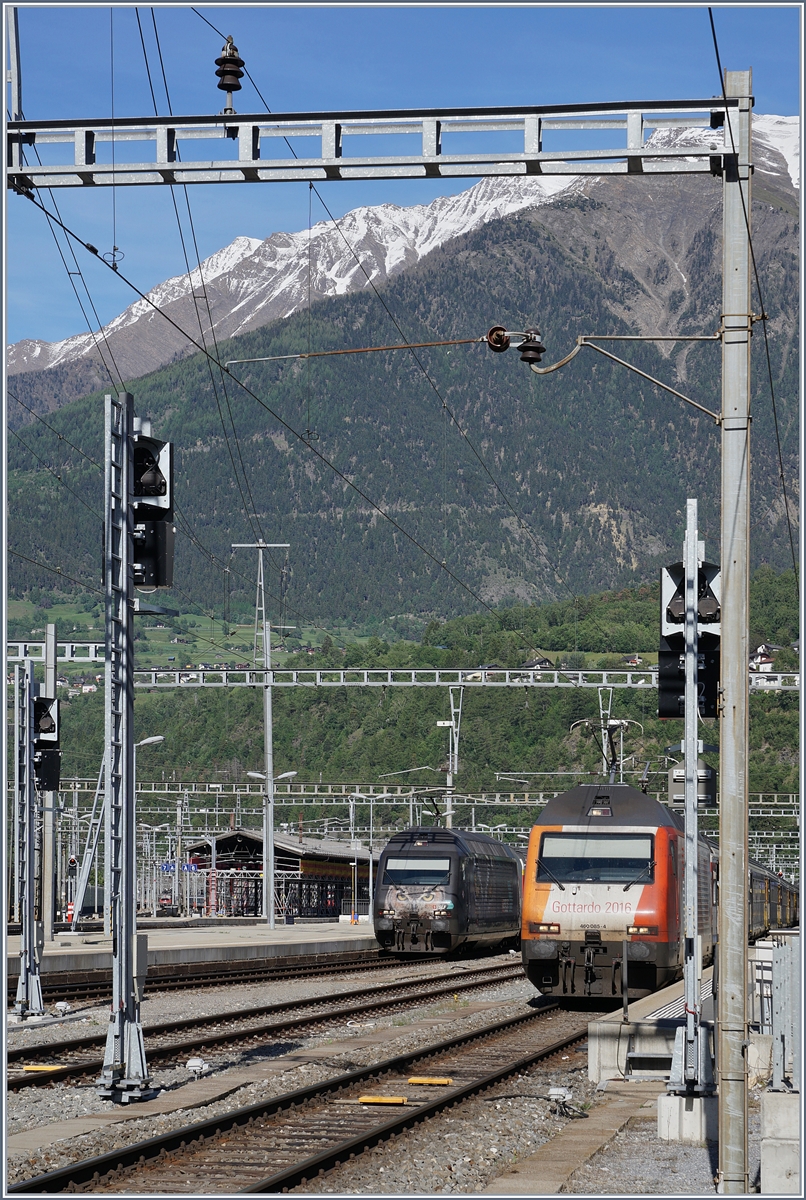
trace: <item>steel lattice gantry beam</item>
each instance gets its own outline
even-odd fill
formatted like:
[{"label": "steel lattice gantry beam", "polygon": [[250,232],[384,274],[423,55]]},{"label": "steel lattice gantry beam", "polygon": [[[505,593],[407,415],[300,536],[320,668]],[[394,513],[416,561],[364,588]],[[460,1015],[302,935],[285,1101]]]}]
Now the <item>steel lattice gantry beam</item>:
[{"label": "steel lattice gantry beam", "polygon": [[[269,681],[273,687],[448,687],[460,685],[473,688],[521,688],[525,687],[650,689],[658,686],[657,669],[637,670],[559,670],[443,668],[274,668]],[[191,668],[182,669],[151,668],[134,671],[135,688],[202,687],[265,687],[266,681],[263,669]],[[774,673],[749,673],[750,690],[757,695],[772,691],[799,691],[801,678],[798,672]],[[104,662],[105,643],[59,643],[58,662],[75,664]],[[26,658],[44,662],[44,643],[8,643],[8,662],[18,662]]]},{"label": "steel lattice gantry beam", "polygon": [[[41,188],[171,184],[446,178],[559,175],[722,173],[723,157],[732,151],[723,129],[726,104],[722,99],[706,99],[613,103],[593,105],[452,108],[279,114],[255,114],[86,120],[10,121],[7,125],[7,186],[22,192]],[[647,132],[699,126],[710,132],[698,145],[652,144]],[[365,152],[366,138],[400,139],[381,154]],[[312,139],[312,152],[295,157],[289,141]],[[556,146],[568,132],[574,145]],[[577,135],[584,131],[592,134],[585,144]],[[737,107],[737,99],[728,96],[727,108]]]}]

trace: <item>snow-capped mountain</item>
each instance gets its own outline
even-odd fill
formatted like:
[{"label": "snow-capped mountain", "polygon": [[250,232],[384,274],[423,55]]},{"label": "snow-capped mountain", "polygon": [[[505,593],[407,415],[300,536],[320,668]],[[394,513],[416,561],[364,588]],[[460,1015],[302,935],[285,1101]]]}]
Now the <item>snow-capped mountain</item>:
[{"label": "snow-capped mountain", "polygon": [[[458,195],[438,199],[429,204],[403,208],[389,204],[354,209],[335,225],[328,220],[298,233],[275,233],[264,240],[242,236],[204,261],[200,269],[167,280],[149,292],[149,299],[196,341],[209,340],[210,320],[200,286],[203,277],[216,337],[227,338],[291,315],[311,301],[364,289],[370,279],[376,284],[411,266],[438,247],[493,220],[554,202],[558,197],[596,186],[596,177],[566,177],[486,179]],[[111,321],[104,331],[122,377],[132,379],[195,351],[191,343],[142,299]],[[55,343],[26,339],[8,347],[8,371],[13,375],[81,365],[84,380],[99,361],[98,336],[84,332]],[[799,187],[799,126],[798,117],[754,116],[755,168]],[[707,129],[658,130],[651,138],[653,145],[709,144],[722,135]]]},{"label": "snow-capped mountain", "polygon": [[[390,204],[354,209],[334,225],[331,221],[319,222],[310,229],[311,301],[368,287],[368,277],[376,284],[412,265],[435,248],[494,219],[549,202],[560,192],[567,193],[579,186],[575,177],[484,181],[457,196],[436,199],[430,204],[403,208]],[[243,236],[202,262],[201,267],[217,339],[228,338],[290,315],[308,303],[309,231],[274,234],[263,241]],[[195,350],[191,344],[147,303],[139,299],[104,328],[122,376],[132,379]],[[201,326],[208,341],[210,324],[200,285],[200,270],[169,279],[148,293],[149,299],[199,343]],[[8,370],[13,374],[58,367],[98,355],[95,338],[87,332],[53,343],[23,340],[8,348]]]}]

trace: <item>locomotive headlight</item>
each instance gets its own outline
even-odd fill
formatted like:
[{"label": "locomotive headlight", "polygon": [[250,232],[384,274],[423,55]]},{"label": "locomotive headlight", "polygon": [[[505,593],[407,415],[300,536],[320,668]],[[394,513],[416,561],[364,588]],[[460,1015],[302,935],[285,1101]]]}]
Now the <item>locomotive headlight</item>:
[{"label": "locomotive headlight", "polygon": [[560,925],[552,923],[541,923],[529,922],[528,928],[530,933],[545,934],[551,934],[558,935],[561,931]]},{"label": "locomotive headlight", "polygon": [[640,925],[632,925],[627,927],[627,933],[631,935],[639,935],[658,936],[658,926]]}]

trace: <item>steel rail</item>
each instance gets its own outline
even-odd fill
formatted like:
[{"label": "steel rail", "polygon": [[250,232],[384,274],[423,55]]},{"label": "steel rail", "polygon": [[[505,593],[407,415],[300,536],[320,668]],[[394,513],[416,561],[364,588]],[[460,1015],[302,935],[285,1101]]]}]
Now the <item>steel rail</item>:
[{"label": "steel rail", "polygon": [[[410,992],[418,983],[400,984],[397,990],[411,993],[384,999],[371,999],[355,1004],[334,1006],[327,1011],[254,1024],[246,1029],[201,1033],[192,1038],[162,1046],[150,1044],[148,1048],[149,1061],[156,1062],[180,1054],[192,1053],[249,1039],[271,1037],[279,1033],[311,1025],[326,1024],[339,1019],[365,1013],[426,1002],[443,996],[493,985],[498,982],[497,976],[504,979],[523,977],[522,967],[519,962],[511,967],[481,969],[474,975],[487,975],[493,978],[455,980],[441,987],[426,986],[420,991]],[[8,1075],[7,1090],[47,1085],[54,1081],[99,1071],[103,1062],[101,1058],[54,1068],[48,1071],[40,1070],[28,1075]],[[36,1048],[40,1055],[60,1053],[46,1044]],[[210,1020],[190,1020],[177,1026],[210,1025]],[[31,1047],[25,1047],[17,1058],[35,1057]],[[154,1036],[154,1030],[144,1029],[142,1034]],[[366,989],[363,994],[371,996],[376,989]],[[290,1005],[276,1005],[276,1010],[288,1009]],[[389,991],[395,985],[384,985],[382,990]],[[311,1000],[309,1004],[322,1003],[327,1001]],[[99,1040],[92,1037],[91,1041],[97,1045]]]},{"label": "steel rail", "polygon": [[[206,1021],[220,1025],[226,1022],[254,1020],[258,1017],[288,1010],[291,1002],[279,1002],[271,1004],[222,1012],[208,1018],[190,1017],[144,1025],[144,1036],[151,1037],[199,1026]],[[332,1002],[349,1000],[421,986],[457,980],[455,971],[432,976],[426,980],[410,978],[372,986],[347,990],[326,995],[294,999],[294,1008],[311,1007]],[[35,1046],[7,1047],[6,1058],[8,1062],[17,1062],[37,1054],[44,1055],[60,1053],[105,1043],[105,1031],[59,1042],[46,1042]],[[484,974],[508,973],[515,970],[510,962],[475,968],[461,977],[466,980]]]},{"label": "steel rail", "polygon": [[[229,985],[236,983],[292,979],[331,974],[346,974],[362,971],[384,969],[395,965],[394,960],[379,957],[379,952],[369,951],[366,959],[355,958],[339,960],[333,963],[312,962],[295,965],[276,966],[269,961],[262,964],[257,960],[235,960],[220,964],[202,964],[206,969],[177,976],[155,975],[153,966],[145,983],[146,992]],[[108,969],[98,968],[90,971],[54,972],[56,979],[50,980],[47,973],[42,978],[43,995],[50,999],[71,999],[110,998],[111,988]],[[13,998],[17,976],[8,975],[8,994]]]},{"label": "steel rail", "polygon": [[493,1086],[514,1074],[522,1072],[542,1060],[554,1056],[588,1035],[586,1029],[507,1064],[466,1085],[452,1089],[446,1094],[386,1122],[372,1130],[346,1140],[284,1171],[276,1173],[243,1190],[238,1194],[269,1193],[281,1192],[307,1181],[313,1175],[320,1175],[396,1134],[439,1114],[445,1110]]},{"label": "steel rail", "polygon": [[[408,1070],[415,1063],[537,1020],[560,1007],[551,1001],[535,1011],[504,1020],[386,1060],[336,1076],[329,1080],[292,1091],[174,1131],[73,1164],[9,1186],[8,1194],[51,1194],[99,1183],[105,1177],[229,1131],[386,1074]],[[570,1037],[557,1041],[463,1087],[453,1089],[434,1103],[443,1107],[453,1104],[536,1062],[559,1052],[586,1036],[587,1025]],[[319,1161],[329,1155],[325,1153],[308,1159],[282,1175],[290,1177],[294,1171],[315,1172],[326,1169]],[[404,1126],[390,1120],[357,1141],[378,1135],[378,1141]],[[431,1103],[404,1115],[400,1121],[416,1120],[439,1111]],[[257,1190],[270,1191],[295,1185],[272,1178],[273,1187],[265,1187],[262,1180]],[[342,1143],[330,1149],[329,1156],[349,1154]]]}]

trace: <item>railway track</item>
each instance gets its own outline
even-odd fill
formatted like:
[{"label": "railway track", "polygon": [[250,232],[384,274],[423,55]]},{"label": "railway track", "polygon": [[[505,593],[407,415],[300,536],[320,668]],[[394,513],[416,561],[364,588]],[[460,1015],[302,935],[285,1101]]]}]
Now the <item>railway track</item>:
[{"label": "railway track", "polygon": [[[524,976],[520,962],[514,962],[466,970],[459,976],[454,972],[440,974],[425,981],[408,980],[314,997],[221,1013],[209,1018],[187,1018],[150,1025],[143,1028],[149,1065],[168,1062],[180,1055],[206,1053],[213,1049],[253,1050],[287,1032],[366,1014],[418,1004]],[[106,1036],[104,1032],[33,1046],[7,1048],[7,1089],[13,1091],[73,1078],[100,1074],[103,1064],[103,1050]],[[189,1030],[193,1036],[182,1037]]]},{"label": "railway track", "polygon": [[[380,950],[356,951],[355,953],[334,960],[331,954],[300,956],[263,965],[252,959],[218,964],[187,964],[185,973],[178,964],[150,967],[145,986],[146,995],[157,991],[230,985],[235,982],[242,983],[290,979],[382,969],[401,965],[393,957],[381,955]],[[91,999],[109,999],[111,995],[110,969],[83,972],[46,973],[41,976],[43,998],[48,1004],[58,1000],[77,1001]],[[9,975],[7,990],[9,1003],[14,1003],[18,976]]]},{"label": "railway track", "polygon": [[[561,1040],[550,1041],[542,1018],[559,1006],[549,1002],[538,1011],[494,1023],[432,1045],[195,1124],[11,1185],[8,1194],[84,1191],[132,1194],[221,1194],[278,1193],[308,1181],[410,1127],[428,1119],[511,1076],[563,1052],[587,1037],[587,1019]],[[392,1108],[382,1100],[391,1096],[403,1101]],[[412,1082],[425,1076],[433,1083]]]}]

